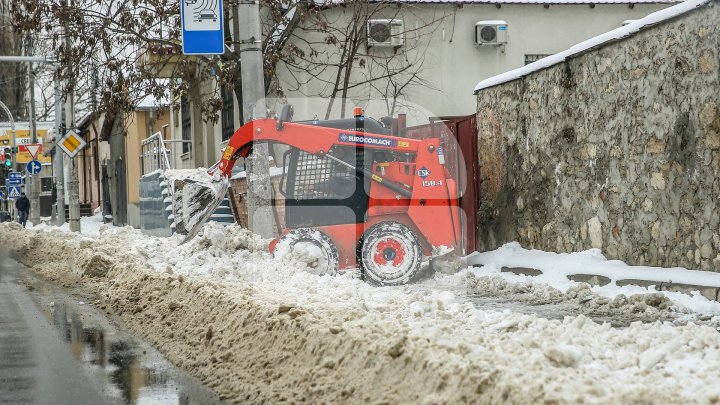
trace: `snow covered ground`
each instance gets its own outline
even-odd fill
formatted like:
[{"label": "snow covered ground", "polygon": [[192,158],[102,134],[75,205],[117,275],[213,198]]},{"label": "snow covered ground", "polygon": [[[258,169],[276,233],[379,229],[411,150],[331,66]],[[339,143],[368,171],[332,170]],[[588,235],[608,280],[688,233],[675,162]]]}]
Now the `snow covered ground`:
[{"label": "snow covered ground", "polygon": [[[720,273],[678,268],[666,268],[643,266],[630,266],[619,260],[607,260],[597,248],[588,251],[566,254],[523,249],[518,243],[509,243],[491,252],[475,253],[465,258],[469,263],[483,266],[467,270],[478,276],[492,276],[499,277],[512,283],[533,283],[551,286],[560,292],[566,292],[569,288],[577,287],[579,283],[570,280],[567,276],[581,274],[602,276],[610,280],[610,284],[590,287],[591,291],[600,296],[614,299],[620,295],[629,296],[636,294],[660,294],[673,302],[675,311],[708,315],[720,315],[720,303],[702,296],[699,291],[692,291],[692,295],[671,291],[660,291],[657,287],[662,283],[670,283],[693,286],[720,287]],[[514,268],[519,267],[541,270],[542,274],[535,276],[518,275],[500,271],[504,267]],[[617,286],[619,280],[642,280],[654,283],[646,287],[631,285]]]},{"label": "snow covered ground", "polygon": [[[239,227],[208,223],[197,237],[181,246],[177,239],[148,237],[131,228],[116,228],[100,225],[88,235],[71,235],[51,227],[24,231],[16,226],[0,225],[2,242],[41,273],[64,277],[63,271],[75,274],[101,296],[100,303],[116,311],[128,325],[154,342],[169,358],[194,373],[236,403],[270,401],[367,403],[383,400],[393,403],[592,402],[647,402],[654,403],[709,402],[720,399],[720,333],[709,325],[719,312],[716,304],[700,296],[689,297],[638,287],[589,287],[549,273],[534,278],[499,272],[504,260],[524,254],[515,244],[488,254],[485,267],[467,269],[453,275],[437,274],[411,286],[376,288],[350,276],[317,276],[304,271],[302,261],[292,257],[274,259],[266,250],[268,242]],[[627,312],[646,322],[632,322],[619,329],[581,315],[555,319],[482,305],[483,299],[505,297],[590,307],[610,313]],[[28,250],[28,245],[41,241],[50,250],[41,256]],[[590,257],[601,267],[603,259],[587,251],[572,259]],[[677,322],[676,313],[686,318],[697,322]]]},{"label": "snow covered ground", "polygon": [[[101,226],[104,230],[106,228],[115,227],[111,224],[104,224],[101,212],[89,217],[80,217],[81,231],[82,235],[97,236],[100,234]],[[69,223],[67,222],[60,227],[49,225],[51,219],[49,218],[41,218],[41,223],[37,225],[33,225],[30,221],[26,224],[28,229],[42,230],[55,230],[59,229],[65,232],[69,232]]]}]

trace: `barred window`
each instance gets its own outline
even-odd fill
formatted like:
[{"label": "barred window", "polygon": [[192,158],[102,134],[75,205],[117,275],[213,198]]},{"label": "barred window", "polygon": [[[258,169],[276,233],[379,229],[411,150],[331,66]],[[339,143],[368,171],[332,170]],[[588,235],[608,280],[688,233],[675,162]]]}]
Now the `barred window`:
[{"label": "barred window", "polygon": [[[189,103],[187,96],[183,95],[181,98],[180,108],[181,110],[181,125],[182,141],[192,141],[191,132],[191,117]],[[182,153],[186,153],[190,152],[192,144],[191,142],[182,142]]]},{"label": "barred window", "polygon": [[222,86],[221,94],[223,105],[221,117],[222,121],[222,140],[225,141],[229,139],[233,134],[235,129],[234,126],[234,104],[233,93],[232,91],[228,91]]}]

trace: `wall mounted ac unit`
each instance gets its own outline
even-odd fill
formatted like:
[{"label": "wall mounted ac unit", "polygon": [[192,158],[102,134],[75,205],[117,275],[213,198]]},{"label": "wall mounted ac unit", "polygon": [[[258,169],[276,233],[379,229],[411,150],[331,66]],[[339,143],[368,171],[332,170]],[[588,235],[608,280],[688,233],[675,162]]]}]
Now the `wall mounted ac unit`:
[{"label": "wall mounted ac unit", "polygon": [[489,20],[487,21],[480,21],[475,24],[475,42],[477,46],[491,45],[495,46],[502,45],[507,43],[507,23],[502,20]]},{"label": "wall mounted ac unit", "polygon": [[372,19],[367,21],[367,27],[368,47],[400,47],[404,45],[404,38],[403,21],[396,19]]}]

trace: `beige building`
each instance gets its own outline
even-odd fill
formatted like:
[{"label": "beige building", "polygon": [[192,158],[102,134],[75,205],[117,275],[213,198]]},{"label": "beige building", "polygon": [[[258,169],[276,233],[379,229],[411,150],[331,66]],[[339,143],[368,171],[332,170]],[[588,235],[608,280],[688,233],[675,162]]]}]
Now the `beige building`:
[{"label": "beige building", "polygon": [[109,122],[104,114],[97,117],[93,114],[87,116],[78,123],[80,133],[89,144],[78,156],[78,164],[81,202],[89,204],[92,210],[102,206],[105,215],[111,215],[113,223],[117,225],[129,225],[140,228],[140,204],[141,150],[142,141],[157,132],[166,132],[170,122],[169,114],[152,105],[140,105],[132,112]]}]

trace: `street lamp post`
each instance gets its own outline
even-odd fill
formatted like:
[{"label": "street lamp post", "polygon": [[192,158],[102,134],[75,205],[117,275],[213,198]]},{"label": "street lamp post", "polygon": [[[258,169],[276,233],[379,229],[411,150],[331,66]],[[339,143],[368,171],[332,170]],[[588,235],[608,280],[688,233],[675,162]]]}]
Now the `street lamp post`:
[{"label": "street lamp post", "polygon": [[[9,119],[11,127],[11,147],[12,161],[15,165],[15,152],[14,152],[16,144],[16,132],[14,119],[8,107],[0,100],[0,108],[2,108]],[[11,204],[8,204],[8,211],[10,211],[15,207]],[[14,212],[13,214],[12,214],[14,219]]]}]

